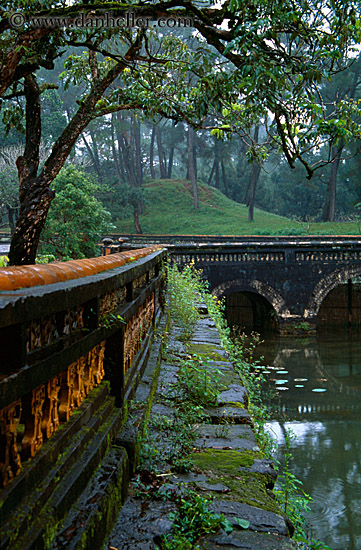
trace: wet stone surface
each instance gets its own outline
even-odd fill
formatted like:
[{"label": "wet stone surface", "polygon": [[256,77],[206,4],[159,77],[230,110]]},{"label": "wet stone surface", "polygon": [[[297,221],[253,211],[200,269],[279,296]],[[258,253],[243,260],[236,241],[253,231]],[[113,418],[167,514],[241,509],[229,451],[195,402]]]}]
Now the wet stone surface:
[{"label": "wet stone surface", "polygon": [[298,547],[296,543],[290,539],[283,536],[266,534],[247,531],[241,531],[235,530],[230,534],[221,533],[210,537],[206,540],[202,541],[200,545],[203,550],[278,550],[297,550]]},{"label": "wet stone surface", "polygon": [[231,489],[222,483],[216,483],[208,479],[208,476],[204,474],[190,473],[186,474],[180,474],[172,476],[159,490],[160,494],[164,494],[183,495],[189,488],[202,491],[208,494],[210,491],[215,493],[224,494],[229,492]]},{"label": "wet stone surface", "polygon": [[[297,546],[288,536],[288,526],[270,492],[277,477],[271,461],[261,458],[252,427],[252,420],[248,411],[248,394],[245,388],[241,385],[227,354],[222,347],[218,333],[212,320],[205,316],[198,323],[192,339],[187,345],[180,341],[181,331],[177,330],[170,335],[168,357],[162,362],[158,383],[158,391],[154,398],[147,430],[156,452],[157,473],[150,473],[150,481],[142,487],[142,476],[131,486],[129,498],[121,511],[113,531],[103,549],[144,550],[157,549],[161,538],[172,533],[172,521],[168,514],[177,510],[176,503],[190,491],[195,491],[206,498],[214,499],[208,506],[217,514],[223,514],[234,526],[233,533],[227,534],[221,530],[216,534],[199,541],[200,548],[207,550],[296,550]],[[201,357],[203,365],[210,375],[217,369],[224,374],[217,406],[206,407],[203,411],[206,423],[189,426],[196,434],[192,450],[179,458],[191,458],[193,465],[191,472],[179,474],[174,471],[174,465],[167,463],[169,450],[173,450],[177,433],[178,412],[164,396],[170,397],[174,392],[172,385],[176,382],[181,359],[191,362],[193,354]],[[250,524],[248,530],[242,530],[237,523],[236,518],[247,520]]]},{"label": "wet stone surface", "polygon": [[219,337],[216,333],[214,334],[205,334],[207,333],[200,331],[198,331],[194,333],[192,340],[192,344],[220,344],[221,342]]},{"label": "wet stone surface", "polygon": [[151,412],[153,419],[155,415],[164,416],[171,418],[174,417],[174,409],[170,407],[157,403],[153,406]]},{"label": "wet stone surface", "polygon": [[285,520],[280,516],[272,512],[263,510],[244,503],[229,501],[214,500],[210,506],[213,511],[218,514],[222,514],[233,523],[234,527],[237,528],[236,518],[248,520],[250,523],[249,530],[287,536],[288,532],[287,526]]},{"label": "wet stone surface", "polygon": [[154,550],[161,536],[167,535],[171,531],[172,523],[168,516],[172,512],[176,511],[176,505],[170,502],[143,501],[132,498],[129,498],[121,510],[114,528],[105,548],[109,548],[112,546],[118,550]]},{"label": "wet stone surface", "polygon": [[273,488],[277,478],[277,474],[273,466],[273,461],[266,459],[255,459],[253,464],[250,468],[244,467],[240,467],[239,470],[245,472],[256,473],[264,475],[269,477],[270,481],[267,485],[268,488]]},{"label": "wet stone surface", "polygon": [[246,389],[242,386],[238,384],[231,384],[228,390],[221,392],[218,399],[218,405],[222,406],[228,404],[240,403],[247,407],[248,403],[248,394]]},{"label": "wet stone surface", "polygon": [[259,451],[259,448],[256,442],[255,436],[251,427],[247,425],[212,425],[204,424],[196,427],[195,430],[199,436],[195,442],[195,447],[207,449],[228,449],[244,451],[246,450]]},{"label": "wet stone surface", "polygon": [[224,407],[210,408],[206,408],[204,412],[208,416],[210,417],[212,424],[252,424],[251,418],[247,410],[241,407],[223,406]]}]

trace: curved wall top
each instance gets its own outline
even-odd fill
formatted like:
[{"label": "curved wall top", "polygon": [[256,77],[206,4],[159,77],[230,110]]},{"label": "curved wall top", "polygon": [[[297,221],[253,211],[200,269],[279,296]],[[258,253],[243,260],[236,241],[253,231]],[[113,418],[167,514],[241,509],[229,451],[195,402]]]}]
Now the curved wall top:
[{"label": "curved wall top", "polygon": [[64,262],[55,262],[50,264],[19,266],[0,268],[0,291],[16,290],[41,285],[57,283],[92,275],[121,266],[135,261],[147,256],[155,251],[164,247],[157,245],[145,248],[112,254],[110,255]]}]

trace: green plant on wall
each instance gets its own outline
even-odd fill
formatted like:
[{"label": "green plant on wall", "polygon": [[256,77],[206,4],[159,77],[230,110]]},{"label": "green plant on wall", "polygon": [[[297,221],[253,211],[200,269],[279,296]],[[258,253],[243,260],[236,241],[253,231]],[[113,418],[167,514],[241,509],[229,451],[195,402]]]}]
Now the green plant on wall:
[{"label": "green plant on wall", "polygon": [[8,257],[4,255],[5,256],[0,256],[0,268],[2,267],[6,267],[8,263],[9,259]]}]

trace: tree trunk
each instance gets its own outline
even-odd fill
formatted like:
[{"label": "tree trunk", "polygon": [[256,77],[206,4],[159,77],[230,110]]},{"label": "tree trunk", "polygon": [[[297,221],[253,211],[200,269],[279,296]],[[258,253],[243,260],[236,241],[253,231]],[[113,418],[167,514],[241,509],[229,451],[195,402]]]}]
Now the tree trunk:
[{"label": "tree trunk", "polygon": [[98,177],[98,180],[101,185],[102,181],[102,177],[100,165],[99,160],[99,158],[92,149],[85,136],[83,132],[82,134],[82,138],[93,164]]},{"label": "tree trunk", "polygon": [[[143,176],[142,169],[141,139],[140,124],[136,121],[134,113],[132,119],[133,129],[135,157],[135,185],[140,188],[142,187]],[[141,198],[139,198],[138,205],[139,210],[139,214],[144,214],[144,207],[143,202]]]},{"label": "tree trunk", "polygon": [[251,182],[251,177],[249,177],[248,183],[243,197],[243,201],[242,201],[247,207],[249,203],[249,194]]},{"label": "tree trunk", "polygon": [[150,174],[152,179],[155,179],[154,159],[154,147],[156,128],[155,130],[155,125],[153,125],[151,134],[150,151],[149,159],[150,163]]},{"label": "tree trunk", "polygon": [[129,141],[129,136],[125,132],[121,132],[119,136],[119,140],[121,153],[124,165],[126,176],[128,183],[132,188],[136,186],[136,180],[134,168],[134,162],[132,162],[131,153],[131,147]]},{"label": "tree trunk", "polygon": [[135,155],[135,163],[136,183],[139,188],[142,184],[143,175],[142,172],[142,163],[141,146],[141,142],[140,123],[136,121],[136,120],[133,114],[133,129],[134,133]]},{"label": "tree trunk", "polygon": [[215,185],[216,189],[220,190],[220,178],[219,163],[218,158],[215,162]]},{"label": "tree trunk", "polygon": [[195,133],[192,127],[190,125],[188,128],[188,169],[189,179],[191,180],[192,186],[194,208],[197,209],[199,208],[198,194],[197,177],[196,161],[195,150]]},{"label": "tree trunk", "polygon": [[138,234],[143,234],[140,224],[139,217],[139,211],[138,204],[134,204],[136,205],[133,205],[134,213],[134,221],[137,235]]},{"label": "tree trunk", "polygon": [[115,131],[118,145],[117,150],[118,148],[118,152],[119,166],[124,176],[124,183],[128,182],[127,181],[127,177],[123,155],[122,144],[122,140],[121,135],[120,128],[122,124],[122,113],[118,112],[116,115],[117,119],[117,123],[114,124]]},{"label": "tree trunk", "polygon": [[8,221],[10,229],[11,236],[13,236],[15,230],[16,218],[15,214],[16,210],[17,209],[10,206],[6,206],[6,208],[8,216]]},{"label": "tree trunk", "polygon": [[218,139],[214,135],[214,145],[215,165],[215,187],[220,190],[220,171],[219,169],[220,151]]},{"label": "tree trunk", "polygon": [[337,182],[337,178],[338,170],[344,145],[342,142],[339,146],[333,146],[332,151],[332,158],[334,159],[331,165],[331,173],[327,185],[326,195],[324,207],[322,217],[322,221],[327,222],[333,222],[335,218],[336,192]]},{"label": "tree trunk", "polygon": [[173,163],[175,146],[173,144],[170,149],[168,160],[168,166],[167,175],[168,179],[171,179],[172,175]]},{"label": "tree trunk", "polygon": [[157,126],[156,129],[157,146],[158,150],[159,165],[160,171],[160,178],[165,180],[167,176],[166,171],[165,161],[162,147],[161,136],[159,126]]},{"label": "tree trunk", "polygon": [[256,188],[259,177],[260,176],[261,166],[259,163],[253,163],[250,176],[248,203],[249,210],[248,215],[248,221],[254,221],[254,214],[255,196]]},{"label": "tree trunk", "polygon": [[41,118],[40,91],[35,79],[32,75],[26,75],[24,85],[24,92],[26,104],[25,114],[26,140],[24,154],[17,159],[17,165],[19,177],[19,191],[20,207],[19,216],[11,244],[9,255],[10,265],[25,265],[35,263],[36,254],[41,232],[44,226],[51,202],[55,195],[50,188],[51,183],[59,173],[77,140],[94,116],[95,105],[108,87],[125,67],[121,62],[111,68],[103,78],[94,83],[92,88],[87,97],[81,103],[77,111],[54,145],[51,153],[45,163],[39,175],[37,173],[39,162],[39,149],[41,137]]},{"label": "tree trunk", "polygon": [[117,149],[115,145],[115,138],[114,119],[114,115],[112,115],[111,122],[111,140],[113,159],[115,166],[116,173],[118,181],[120,184],[125,182],[125,178],[123,166],[121,165]]},{"label": "tree trunk", "polygon": [[[248,214],[248,221],[254,221],[254,214],[255,196],[256,188],[258,181],[261,169],[261,163],[254,161],[252,165],[249,181],[248,190],[248,201],[247,205],[249,209]],[[259,125],[256,125],[254,133],[254,142],[258,144],[259,132]]]},{"label": "tree trunk", "polygon": [[211,186],[212,181],[215,169],[216,161],[214,161],[213,164],[210,174],[208,178],[207,185]]},{"label": "tree trunk", "polygon": [[98,147],[95,135],[93,131],[94,130],[90,130],[90,134],[92,142],[93,148],[93,156],[95,163],[95,167],[98,177],[100,185],[101,183],[102,185],[102,179],[101,164],[100,160]]},{"label": "tree trunk", "polygon": [[25,117],[26,133],[26,143],[23,156],[19,156],[16,162],[19,178],[19,189],[20,215],[12,238],[9,256],[10,265],[34,263],[41,230],[44,224],[49,207],[54,194],[48,188],[41,177],[37,177],[39,162],[39,152],[41,136],[41,117],[40,90],[34,76],[29,74],[25,79],[24,88],[26,107]]},{"label": "tree trunk", "polygon": [[225,194],[228,198],[229,195],[229,193],[228,182],[226,172],[223,158],[222,157],[221,162],[222,176],[224,187]]}]

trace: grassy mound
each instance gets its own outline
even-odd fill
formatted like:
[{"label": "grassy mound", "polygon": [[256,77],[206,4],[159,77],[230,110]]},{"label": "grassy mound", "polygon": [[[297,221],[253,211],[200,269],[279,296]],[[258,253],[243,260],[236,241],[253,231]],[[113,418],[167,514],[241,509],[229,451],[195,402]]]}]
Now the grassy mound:
[{"label": "grassy mound", "polygon": [[[176,180],[156,180],[144,185],[146,201],[144,214],[139,217],[142,229],[145,234],[190,234],[219,235],[274,235],[341,234],[360,234],[357,222],[329,223],[318,223],[306,224],[255,208],[254,222],[248,222],[248,208],[228,198],[218,190],[205,184],[199,185],[199,210],[194,210],[191,185],[190,181]],[[117,223],[117,230],[122,233],[135,233],[133,218],[128,218]]]}]

